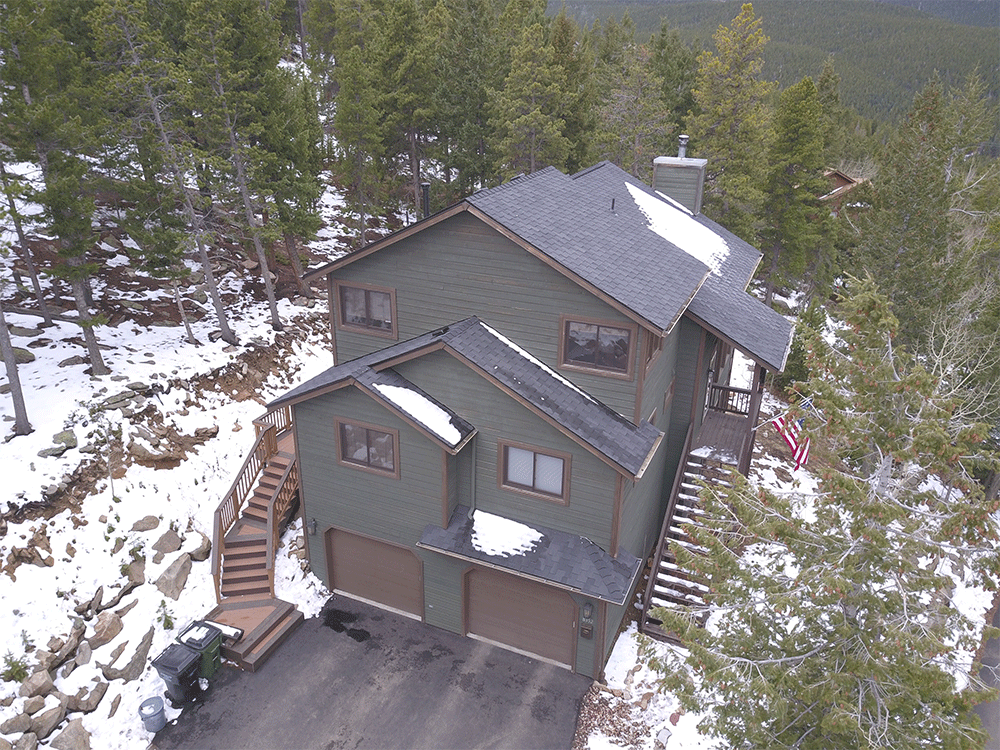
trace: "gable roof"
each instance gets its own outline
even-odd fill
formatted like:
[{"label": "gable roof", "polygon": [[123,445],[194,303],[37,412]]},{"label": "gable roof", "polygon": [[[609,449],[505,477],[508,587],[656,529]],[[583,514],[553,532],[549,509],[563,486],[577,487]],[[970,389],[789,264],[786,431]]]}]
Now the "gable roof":
[{"label": "gable roof", "polygon": [[[467,506],[458,505],[453,513],[446,529],[433,524],[427,525],[417,546],[464,560],[482,563],[523,577],[537,580],[617,605],[624,605],[643,562],[623,549],[614,558],[595,543],[584,537],[544,527],[533,526],[528,529],[537,532],[537,540],[529,549],[511,554],[494,554],[477,545],[475,537],[477,519]],[[480,517],[481,510],[474,513]]]},{"label": "gable roof", "polygon": [[[473,426],[391,369],[392,364],[443,349],[511,395],[518,401],[622,473],[637,479],[641,477],[663,438],[663,433],[645,420],[638,427],[576,386],[517,346],[477,318],[473,317],[331,368],[271,402],[268,410],[310,399],[348,385],[356,385],[374,394],[389,407],[399,412],[401,399],[389,395],[385,386],[409,389],[451,416],[453,425],[461,431],[463,424],[474,430]],[[424,421],[420,422],[424,430],[440,441],[441,428],[436,432]],[[404,415],[412,421],[416,418],[412,409]]]}]

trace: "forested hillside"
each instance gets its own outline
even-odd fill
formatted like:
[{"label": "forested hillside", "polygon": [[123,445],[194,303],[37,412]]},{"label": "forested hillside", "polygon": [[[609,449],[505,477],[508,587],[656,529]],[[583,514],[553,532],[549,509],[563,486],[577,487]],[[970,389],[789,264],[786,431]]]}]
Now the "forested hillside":
[{"label": "forested hillside", "polygon": [[[763,19],[770,42],[763,75],[785,87],[807,75],[816,76],[831,55],[842,78],[842,101],[868,118],[898,121],[926,80],[936,71],[947,84],[959,83],[978,68],[993,96],[1000,94],[1000,51],[997,26],[975,27],[936,17],[915,8],[869,0],[756,0],[754,8]],[[587,24],[628,13],[635,25],[637,37],[644,38],[656,33],[663,22],[678,29],[685,42],[699,46],[710,45],[713,32],[736,14],[735,4],[714,2],[619,2],[615,0],[571,0],[565,5],[576,21]],[[996,17],[996,3],[973,3],[992,8]],[[550,2],[551,13],[562,3]]]}]

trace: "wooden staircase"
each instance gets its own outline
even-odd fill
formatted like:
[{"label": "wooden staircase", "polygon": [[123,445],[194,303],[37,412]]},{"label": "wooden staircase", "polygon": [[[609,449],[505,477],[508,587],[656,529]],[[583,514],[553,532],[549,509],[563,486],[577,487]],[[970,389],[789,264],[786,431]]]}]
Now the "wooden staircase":
[{"label": "wooden staircase", "polygon": [[738,470],[737,465],[703,455],[701,451],[689,451],[690,436],[685,448],[686,459],[676,478],[657,547],[648,570],[644,592],[637,606],[641,609],[640,630],[650,636],[663,640],[676,641],[675,637],[662,628],[662,623],[649,610],[658,607],[689,607],[696,609],[704,605],[709,586],[678,565],[674,549],[681,548],[696,554],[705,550],[693,541],[683,526],[700,526],[704,513],[698,496],[701,489],[701,482],[730,487]]},{"label": "wooden staircase", "polygon": [[275,598],[274,583],[274,559],[281,530],[290,518],[298,497],[298,470],[290,414],[286,412],[271,412],[255,422],[257,440],[232,486],[216,510],[213,546],[212,568],[219,605],[205,618],[243,630],[243,635],[237,642],[223,643],[223,656],[238,664],[244,670],[255,671],[305,618],[293,605]]}]

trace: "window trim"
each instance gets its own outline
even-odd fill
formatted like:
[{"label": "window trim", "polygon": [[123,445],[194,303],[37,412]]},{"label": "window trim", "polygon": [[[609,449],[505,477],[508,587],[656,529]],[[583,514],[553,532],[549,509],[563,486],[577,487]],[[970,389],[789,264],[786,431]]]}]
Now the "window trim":
[{"label": "window trim", "polygon": [[644,329],[646,342],[645,365],[645,373],[648,373],[651,368],[663,352],[666,337],[657,335],[647,329]]},{"label": "window trim", "polygon": [[[634,376],[634,368],[636,344],[638,337],[638,326],[633,323],[571,315],[561,315],[558,339],[558,354],[559,368],[569,370],[625,380],[632,380]],[[625,371],[603,368],[596,366],[590,366],[567,360],[566,346],[567,328],[569,323],[577,323],[623,329],[629,331],[629,351],[627,359],[627,367]]]},{"label": "window trim", "polygon": [[[499,488],[538,498],[561,505],[568,506],[570,501],[570,482],[572,455],[564,452],[509,440],[499,439],[497,446],[497,480]],[[549,457],[561,459],[563,463],[562,494],[556,495],[522,485],[507,482],[507,462],[508,448],[516,448]]]},{"label": "window trim", "polygon": [[[396,429],[347,418],[335,417],[336,460],[339,465],[398,480],[400,475],[399,431]],[[342,429],[344,425],[374,431],[389,435],[392,439],[394,467],[391,471],[345,458],[344,453],[345,446],[343,439]]]},{"label": "window trim", "polygon": [[[351,331],[396,340],[398,336],[396,293],[395,288],[372,285],[359,282],[349,282],[334,279],[337,327],[342,330]],[[367,301],[369,292],[385,293],[389,296],[391,324],[390,329],[383,329],[346,322],[344,314],[343,289],[357,289],[365,292]]]}]

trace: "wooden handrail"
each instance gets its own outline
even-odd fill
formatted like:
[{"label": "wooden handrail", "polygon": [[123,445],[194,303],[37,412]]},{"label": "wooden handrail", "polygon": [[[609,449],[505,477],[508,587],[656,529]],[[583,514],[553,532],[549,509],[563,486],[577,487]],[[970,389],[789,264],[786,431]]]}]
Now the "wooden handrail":
[{"label": "wooden handrail", "polygon": [[254,419],[253,422],[257,436],[260,435],[268,426],[272,426],[276,429],[276,434],[280,434],[291,428],[292,424],[291,413],[291,408],[287,406],[276,410],[268,412]]},{"label": "wooden handrail", "polygon": [[[292,505],[299,485],[298,466],[296,457],[287,466],[269,503],[267,527],[267,542],[268,548],[266,565],[269,571],[273,570],[281,521]],[[273,596],[273,573],[270,577]]]},{"label": "wooden handrail", "polygon": [[713,383],[710,388],[709,399],[709,408],[716,411],[746,416],[750,415],[753,390],[726,386]]},{"label": "wooden handrail", "polygon": [[695,426],[693,421],[689,426],[682,451],[680,461],[675,476],[655,553],[653,558],[643,602],[640,624],[644,626],[655,584],[657,574],[665,546],[664,541],[668,534],[687,463],[688,457],[693,439]]},{"label": "wooden handrail", "polygon": [[277,452],[276,426],[268,424],[259,433],[253,446],[229,490],[223,497],[215,511],[213,529],[213,546],[211,571],[215,581],[217,600],[221,600],[221,582],[220,578],[222,554],[226,534],[231,530],[240,516],[242,510],[269,458]]}]

